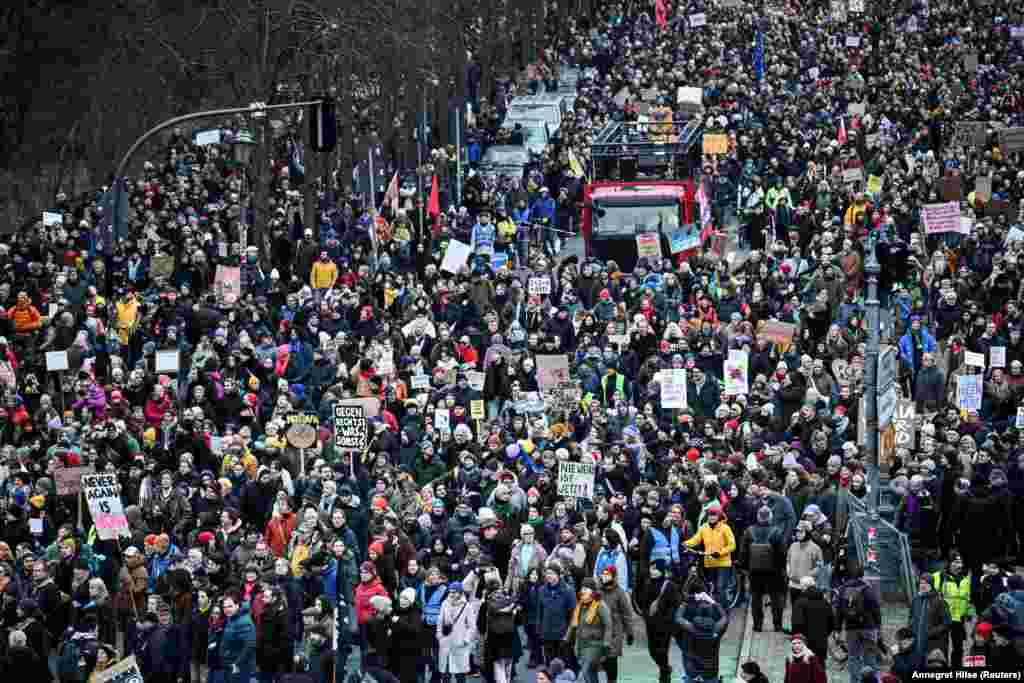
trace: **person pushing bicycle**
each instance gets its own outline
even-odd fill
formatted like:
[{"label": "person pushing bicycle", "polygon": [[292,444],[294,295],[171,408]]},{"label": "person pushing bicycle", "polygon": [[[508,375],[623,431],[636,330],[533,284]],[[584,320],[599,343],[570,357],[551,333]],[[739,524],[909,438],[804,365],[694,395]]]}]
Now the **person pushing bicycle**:
[{"label": "person pushing bicycle", "polygon": [[693,537],[685,541],[686,546],[692,548],[704,546],[704,570],[707,577],[713,580],[717,600],[722,601],[728,589],[732,570],[732,554],[736,551],[737,545],[732,531],[725,519],[725,514],[718,503],[713,503],[706,509],[706,520]]}]

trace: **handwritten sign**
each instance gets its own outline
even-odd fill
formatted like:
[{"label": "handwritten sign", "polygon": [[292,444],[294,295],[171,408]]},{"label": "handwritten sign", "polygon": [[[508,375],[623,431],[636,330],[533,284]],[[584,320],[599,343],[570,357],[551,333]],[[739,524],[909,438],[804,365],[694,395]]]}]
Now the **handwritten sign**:
[{"label": "handwritten sign", "polygon": [[1006,346],[991,346],[989,352],[989,358],[991,367],[996,368],[1006,368]]},{"label": "handwritten sign", "polygon": [[334,409],[335,425],[335,445],[338,449],[361,450],[366,448],[369,438],[369,431],[364,407],[355,405],[335,405]]},{"label": "handwritten sign", "polygon": [[936,234],[950,232],[960,232],[960,213],[959,204],[955,202],[947,202],[939,204],[930,204],[922,206],[921,211],[922,220],[926,234]]},{"label": "handwritten sign", "polygon": [[577,498],[593,499],[596,468],[595,463],[573,462],[564,461],[558,463],[558,484],[557,488],[559,496],[569,496]]},{"label": "handwritten sign", "polygon": [[660,389],[660,401],[663,409],[685,409],[687,405],[687,373],[685,369],[672,369],[661,371],[659,379]]},{"label": "handwritten sign", "polygon": [[421,374],[412,376],[410,381],[412,390],[423,389],[430,389],[430,375]]},{"label": "handwritten sign", "polygon": [[484,401],[480,399],[470,401],[470,412],[472,420],[481,420],[485,418]]},{"label": "handwritten sign", "polygon": [[459,273],[466,265],[472,251],[470,245],[461,242],[457,240],[451,240],[448,244],[444,257],[441,264],[440,270],[454,274]]},{"label": "handwritten sign", "polygon": [[652,258],[661,259],[661,254],[660,235],[657,233],[644,233],[636,235],[636,240],[639,258]]},{"label": "handwritten sign", "polygon": [[962,375],[958,377],[957,392],[957,407],[962,410],[969,411],[978,411],[981,407],[982,398],[983,376],[979,375]]},{"label": "handwritten sign", "polygon": [[724,362],[725,394],[735,396],[749,394],[748,380],[749,372],[749,355],[746,351],[730,350],[728,357]]},{"label": "handwritten sign", "polygon": [[551,280],[547,277],[533,277],[529,279],[528,286],[528,291],[531,296],[540,296],[549,295],[551,292]]},{"label": "handwritten sign", "polygon": [[116,474],[84,474],[81,478],[82,492],[93,520],[99,538],[106,540],[116,540],[122,531],[127,532],[129,527],[120,496],[121,487]]},{"label": "handwritten sign", "polygon": [[727,135],[723,134],[706,134],[703,135],[702,143],[703,153],[711,155],[716,154],[727,154],[729,150],[729,139]]},{"label": "handwritten sign", "polygon": [[862,168],[858,167],[857,168],[845,169],[842,173],[843,182],[847,184],[862,182],[864,177]]},{"label": "handwritten sign", "polygon": [[849,48],[859,48],[861,44],[861,40],[860,36],[847,36],[845,40],[845,46]]},{"label": "handwritten sign", "polygon": [[983,368],[985,367],[985,357],[983,353],[972,352],[970,351],[965,351],[964,362],[968,366]]}]

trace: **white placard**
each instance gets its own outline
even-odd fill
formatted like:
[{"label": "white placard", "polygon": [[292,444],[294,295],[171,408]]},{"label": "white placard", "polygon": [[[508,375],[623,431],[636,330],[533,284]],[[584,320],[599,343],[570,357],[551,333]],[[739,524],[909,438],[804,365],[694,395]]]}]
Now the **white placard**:
[{"label": "white placard", "polygon": [[435,409],[434,422],[434,428],[437,430],[445,430],[450,431],[450,411],[446,408]]},{"label": "white placard", "polygon": [[1024,428],[1024,407],[1020,407],[1017,409],[1016,422],[1017,429]]},{"label": "white placard", "polygon": [[195,135],[195,144],[198,146],[203,146],[215,144],[219,144],[221,141],[221,130],[218,129],[202,131]]},{"label": "white placard", "polygon": [[980,410],[982,401],[983,379],[983,375],[962,375],[958,377],[957,392],[957,407],[962,410],[972,411],[976,411]]},{"label": "white placard", "polygon": [[476,391],[482,391],[485,381],[486,376],[484,372],[474,371],[467,371],[466,374],[469,386]]},{"label": "white placard", "polygon": [[54,351],[46,352],[46,368],[48,372],[68,371],[69,367],[68,353],[65,349],[64,351]]},{"label": "white placard", "polygon": [[155,357],[155,373],[178,373],[180,366],[180,358],[178,350],[166,350],[164,351],[157,351]]},{"label": "white placard", "polygon": [[46,212],[44,211],[42,215],[43,225],[46,227],[63,225],[62,224],[63,217],[61,213],[53,212]]},{"label": "white placard", "polygon": [[531,296],[538,296],[549,295],[551,292],[551,280],[547,277],[530,277],[528,283],[528,291]]},{"label": "white placard", "polygon": [[411,377],[411,387],[413,390],[420,389],[429,389],[431,380],[429,375],[422,374],[424,375],[415,375]]},{"label": "white placard", "polygon": [[865,4],[864,0],[849,0],[848,7],[850,12],[854,12],[863,13],[865,10]]},{"label": "white placard", "polygon": [[696,13],[689,16],[690,27],[695,28],[705,26],[707,22],[705,13]]},{"label": "white placard", "polygon": [[121,531],[128,531],[129,527],[123,508],[120,496],[121,488],[116,474],[86,474],[81,477],[82,493],[92,516],[98,537],[105,540],[116,540]]},{"label": "white placard", "polygon": [[969,351],[965,351],[965,365],[974,367],[985,368],[985,357],[983,353],[978,353]]},{"label": "white placard", "polygon": [[[44,526],[43,519],[39,518],[30,518],[29,521],[30,533],[33,535],[42,535],[44,532]],[[1018,420],[1021,418],[1019,418],[1020,412],[1018,414]]]},{"label": "white placard", "polygon": [[845,42],[845,47],[855,48],[859,48],[861,44],[861,40],[860,36],[847,36]]},{"label": "white placard", "polygon": [[459,273],[465,266],[472,252],[470,245],[461,242],[457,240],[451,240],[448,244],[441,266],[441,270],[454,274]]},{"label": "white placard", "polygon": [[994,346],[990,348],[989,356],[991,368],[1006,368],[1006,346],[1000,346],[998,347]]},{"label": "white placard", "polygon": [[687,405],[687,373],[685,369],[672,369],[661,371],[660,376],[660,401],[663,409],[685,409]]},{"label": "white placard", "polygon": [[595,463],[573,462],[563,461],[558,463],[558,495],[578,498],[593,499],[596,468]]}]

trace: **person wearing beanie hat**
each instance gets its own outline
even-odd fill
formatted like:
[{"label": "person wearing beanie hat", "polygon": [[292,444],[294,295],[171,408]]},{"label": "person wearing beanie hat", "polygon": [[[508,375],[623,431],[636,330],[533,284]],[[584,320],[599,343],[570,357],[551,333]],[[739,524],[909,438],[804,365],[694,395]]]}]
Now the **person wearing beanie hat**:
[{"label": "person wearing beanie hat", "polygon": [[[628,592],[628,583],[624,574],[628,569],[627,560],[619,545],[618,532],[608,527],[603,536],[604,546],[598,556],[595,566],[594,575],[600,587],[603,602],[607,606],[611,619],[613,635],[610,648],[606,655],[604,667],[608,683],[617,682],[618,660],[623,654],[623,640],[626,645],[632,646],[635,638],[633,626],[634,616]],[[608,554],[616,554],[615,560],[611,561]]]},{"label": "person wearing beanie hat", "polygon": [[966,570],[964,560],[960,553],[952,551],[945,569],[931,574],[933,589],[942,596],[948,609],[950,618],[950,638],[951,642],[950,657],[952,662],[961,662],[964,654],[964,646],[967,636],[967,623],[976,616],[975,608],[971,597],[972,577]]},{"label": "person wearing beanie hat", "polygon": [[374,612],[371,602],[372,598],[380,596],[387,597],[388,594],[378,576],[375,564],[369,561],[364,561],[360,567],[359,573],[360,583],[355,587],[354,595],[357,623],[361,630],[361,634],[365,637],[365,626]]},{"label": "person wearing beanie hat", "polygon": [[799,634],[794,634],[790,640],[790,654],[786,657],[784,683],[828,683],[823,662],[807,646],[804,637]]},{"label": "person wearing beanie hat", "polygon": [[802,593],[801,580],[805,577],[809,577],[813,580],[818,566],[824,562],[824,557],[820,547],[814,541],[811,536],[811,524],[802,519],[797,525],[793,542],[787,553],[786,574],[789,578],[789,584],[791,605],[795,605]]},{"label": "person wearing beanie hat", "polygon": [[568,642],[575,643],[574,653],[580,666],[580,679],[586,683],[599,683],[599,672],[606,657],[612,648],[613,628],[612,618],[608,608],[602,600],[597,581],[592,577],[587,577],[582,581],[578,602],[574,609],[567,636]]},{"label": "person wearing beanie hat", "polygon": [[895,641],[890,650],[893,663],[890,669],[893,674],[899,677],[899,681],[909,681],[914,668],[913,652],[914,648],[914,635],[913,630],[907,627],[902,627],[895,633]]},{"label": "person wearing beanie hat", "polygon": [[617,580],[618,584],[623,591],[628,591],[628,559],[621,545],[621,539],[615,529],[608,527],[603,533],[601,537],[602,546],[595,561],[593,576],[603,585],[607,585],[604,573],[611,569],[613,582]]},{"label": "person wearing beanie hat", "polygon": [[550,556],[544,568],[544,583],[540,590],[539,636],[543,651],[543,660],[549,662],[560,653],[563,643],[563,639],[569,627],[571,618],[576,604],[576,597],[566,581],[562,579],[564,571],[561,561]]},{"label": "person wearing beanie hat", "polygon": [[417,590],[410,587],[402,590],[399,594],[398,606],[391,624],[389,637],[391,644],[389,658],[392,665],[392,669],[399,681],[417,681],[417,668],[420,664],[429,627],[424,624],[422,610],[417,604]]},{"label": "person wearing beanie hat", "polygon": [[749,574],[749,579],[753,629],[756,633],[763,630],[763,607],[765,594],[770,597],[773,628],[777,631],[783,631],[782,617],[785,601],[784,583],[781,579],[786,553],[785,542],[779,529],[773,525],[773,514],[770,507],[763,505],[756,511],[757,523],[746,530],[742,539],[740,556]]},{"label": "person wearing beanie hat", "polygon": [[468,600],[463,583],[456,581],[448,585],[448,590],[441,605],[437,618],[436,634],[438,645],[436,664],[436,671],[447,680],[463,680],[470,671],[471,665],[471,654],[474,649],[474,645],[479,639],[476,616],[467,618]]},{"label": "person wearing beanie hat", "polygon": [[639,582],[635,592],[636,603],[640,616],[644,620],[647,634],[649,655],[659,670],[659,683],[670,683],[672,670],[669,652],[671,641],[677,630],[674,619],[675,613],[681,602],[680,588],[668,573],[669,569],[667,560],[658,559],[650,563],[646,579]]},{"label": "person wearing beanie hat", "polygon": [[684,541],[687,547],[693,548],[701,545],[705,554],[703,559],[705,574],[709,579],[713,580],[716,587],[716,598],[724,603],[732,572],[732,557],[738,547],[731,528],[725,520],[725,515],[718,500],[714,500],[705,507],[705,522],[692,537]]},{"label": "person wearing beanie hat", "polygon": [[768,683],[768,679],[761,670],[759,665],[753,661],[747,661],[741,665],[739,678],[745,683]]}]

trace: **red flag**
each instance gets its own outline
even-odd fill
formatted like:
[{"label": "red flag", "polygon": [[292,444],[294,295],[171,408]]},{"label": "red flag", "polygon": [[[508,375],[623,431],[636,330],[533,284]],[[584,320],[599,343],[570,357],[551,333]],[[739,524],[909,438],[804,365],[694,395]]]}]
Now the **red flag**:
[{"label": "red flag", "polygon": [[436,174],[432,178],[432,185],[427,207],[427,214],[431,217],[433,224],[433,234],[436,236],[438,232],[438,219],[441,211],[440,209],[438,180]]},{"label": "red flag", "polygon": [[856,115],[851,118],[851,128],[857,131],[860,127],[860,117]]},{"label": "red flag", "polygon": [[845,145],[848,139],[845,124],[845,117],[841,116],[838,131],[837,137],[839,145]]},{"label": "red flag", "polygon": [[392,215],[397,212],[398,206],[399,194],[398,173],[395,172],[388,186],[383,199],[383,204],[391,206]]},{"label": "red flag", "polygon": [[667,8],[664,0],[655,0],[655,18],[657,23],[661,30],[665,30],[668,24],[667,15]]}]

